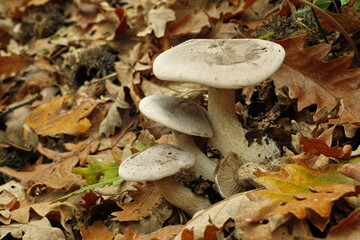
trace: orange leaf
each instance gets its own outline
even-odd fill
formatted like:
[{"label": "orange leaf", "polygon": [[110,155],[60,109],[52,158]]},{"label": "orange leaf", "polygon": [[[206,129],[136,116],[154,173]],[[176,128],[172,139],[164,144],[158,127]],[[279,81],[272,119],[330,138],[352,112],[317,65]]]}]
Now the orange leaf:
[{"label": "orange leaf", "polygon": [[194,240],[194,233],[193,229],[189,230],[191,229],[184,229],[184,231],[183,231],[181,236],[181,240]]},{"label": "orange leaf", "polygon": [[[43,104],[33,110],[27,121],[28,124],[37,134],[45,136],[54,136],[58,134],[65,134],[77,136],[81,135],[87,132],[91,125],[90,121],[86,118],[93,110],[98,105],[94,99],[87,97],[81,97],[77,99],[70,95],[66,95],[61,97],[60,97],[49,103]],[[71,109],[68,109],[70,105]]]},{"label": "orange leaf", "polygon": [[349,159],[351,154],[351,149],[348,151],[344,152],[344,150],[341,150],[337,147],[330,147],[326,144],[324,140],[320,139],[310,139],[304,136],[301,136],[300,143],[304,148],[305,152],[307,152],[313,149],[314,149],[320,154],[322,154],[328,157],[333,157],[342,159]]}]

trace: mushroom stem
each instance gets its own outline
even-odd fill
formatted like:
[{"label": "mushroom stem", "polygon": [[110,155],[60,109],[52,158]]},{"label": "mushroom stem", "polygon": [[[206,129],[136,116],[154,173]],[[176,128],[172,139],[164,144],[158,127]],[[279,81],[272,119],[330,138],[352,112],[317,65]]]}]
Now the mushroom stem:
[{"label": "mushroom stem", "polygon": [[196,195],[188,188],[177,182],[174,176],[171,176],[155,181],[155,183],[158,187],[160,192],[165,199],[170,203],[179,208],[185,211],[188,215],[192,217],[197,211],[203,210],[211,206],[211,204],[208,198]]},{"label": "mushroom stem", "polygon": [[248,146],[248,142],[245,137],[245,130],[237,118],[235,111],[235,90],[229,89],[220,89],[209,87],[208,94],[208,114],[212,127],[213,131],[212,144],[225,156],[229,154],[229,152],[233,152],[243,159],[244,163],[251,162],[263,162],[267,159],[274,158],[275,154],[279,154],[279,150],[274,142],[269,139],[265,144],[263,140],[263,146],[255,142]]},{"label": "mushroom stem", "polygon": [[196,157],[196,161],[194,165],[189,169],[194,172],[196,177],[200,177],[201,176],[205,179],[214,182],[214,173],[216,166],[216,164],[209,159],[196,145],[194,141],[192,136],[190,135],[178,132],[179,131],[172,130],[173,135],[172,133],[173,140],[175,145],[182,147],[192,152]]}]

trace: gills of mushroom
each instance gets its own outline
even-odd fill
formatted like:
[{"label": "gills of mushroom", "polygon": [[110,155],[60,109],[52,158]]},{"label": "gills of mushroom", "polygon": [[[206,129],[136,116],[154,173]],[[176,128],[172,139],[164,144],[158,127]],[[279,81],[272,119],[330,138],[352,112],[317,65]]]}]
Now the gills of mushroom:
[{"label": "gills of mushroom", "polygon": [[196,160],[195,155],[186,149],[168,144],[157,144],[129,157],[122,162],[119,168],[119,176],[125,180],[132,181],[154,181],[159,188],[161,194],[166,200],[175,206],[183,210],[192,217],[197,212],[212,206],[208,198],[196,195],[189,189],[177,182],[175,178],[175,174],[192,167]]},{"label": "gills of mushroom", "polygon": [[234,152],[246,162],[262,162],[269,158],[273,158],[280,152],[275,143],[269,139],[264,140],[262,145],[255,143],[248,146],[248,142],[245,137],[245,131],[236,116],[235,109],[235,89],[258,84],[270,77],[281,65],[285,56],[285,50],[278,44],[268,41],[256,39],[193,39],[178,45],[160,54],[155,60],[153,66],[153,73],[160,79],[170,81],[177,81],[198,83],[209,87],[208,98],[208,108],[209,118],[214,133],[212,139],[213,144],[225,156],[230,152]]},{"label": "gills of mushroom", "polygon": [[209,159],[196,145],[193,139],[193,136],[207,137],[211,137],[213,134],[210,124],[208,120],[206,111],[199,105],[187,99],[179,98],[170,96],[152,95],[142,99],[139,104],[139,109],[144,116],[165,126],[171,129],[173,136],[174,144],[189,150],[196,156],[196,161],[194,165],[191,169],[197,177],[201,176],[203,178],[214,182],[214,172],[216,164]]}]

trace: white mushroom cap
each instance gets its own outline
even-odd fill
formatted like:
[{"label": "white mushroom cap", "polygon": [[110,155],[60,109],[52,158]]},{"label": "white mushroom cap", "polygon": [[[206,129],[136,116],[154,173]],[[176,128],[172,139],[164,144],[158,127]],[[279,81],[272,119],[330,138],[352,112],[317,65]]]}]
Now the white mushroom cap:
[{"label": "white mushroom cap", "polygon": [[193,136],[212,137],[213,133],[204,108],[194,102],[187,99],[180,98],[176,97],[159,95],[152,95],[144,98],[140,101],[139,106],[140,111],[148,118],[161,124],[173,130]]},{"label": "white mushroom cap", "polygon": [[170,81],[192,82],[216,88],[229,89],[236,89],[257,84],[262,82],[271,76],[281,65],[285,56],[285,52],[281,45],[269,41],[257,39],[193,39],[184,42],[160,54],[155,60],[153,66],[153,73],[160,79]]},{"label": "white mushroom cap", "polygon": [[187,169],[194,165],[195,161],[195,155],[187,150],[173,145],[167,144],[157,144],[129,157],[124,160],[121,164],[119,168],[119,176],[125,180],[132,181],[154,181],[170,176],[174,175],[182,170]]}]

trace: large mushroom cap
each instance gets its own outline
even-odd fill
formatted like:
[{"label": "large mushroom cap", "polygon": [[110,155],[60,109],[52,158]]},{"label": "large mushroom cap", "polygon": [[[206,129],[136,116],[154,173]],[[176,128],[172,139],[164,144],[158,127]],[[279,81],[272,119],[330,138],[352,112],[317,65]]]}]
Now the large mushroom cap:
[{"label": "large mushroom cap", "polygon": [[258,84],[270,77],[281,65],[285,56],[285,52],[281,45],[269,41],[257,39],[193,39],[182,43],[160,54],[155,60],[153,66],[153,73],[160,79],[170,81],[192,82],[216,88],[231,89],[235,89]]},{"label": "large mushroom cap", "polygon": [[157,95],[152,95],[144,98],[140,101],[139,106],[140,111],[148,118],[161,124],[169,128],[185,134],[196,136],[208,137],[212,137],[213,133],[205,111],[201,106],[191,101],[186,99],[169,96]]},{"label": "large mushroom cap", "polygon": [[167,144],[157,144],[129,157],[124,160],[121,164],[119,168],[119,176],[125,180],[132,181],[155,181],[175,174],[182,170],[187,169],[194,165],[196,159],[194,154],[182,148],[173,145]]}]

